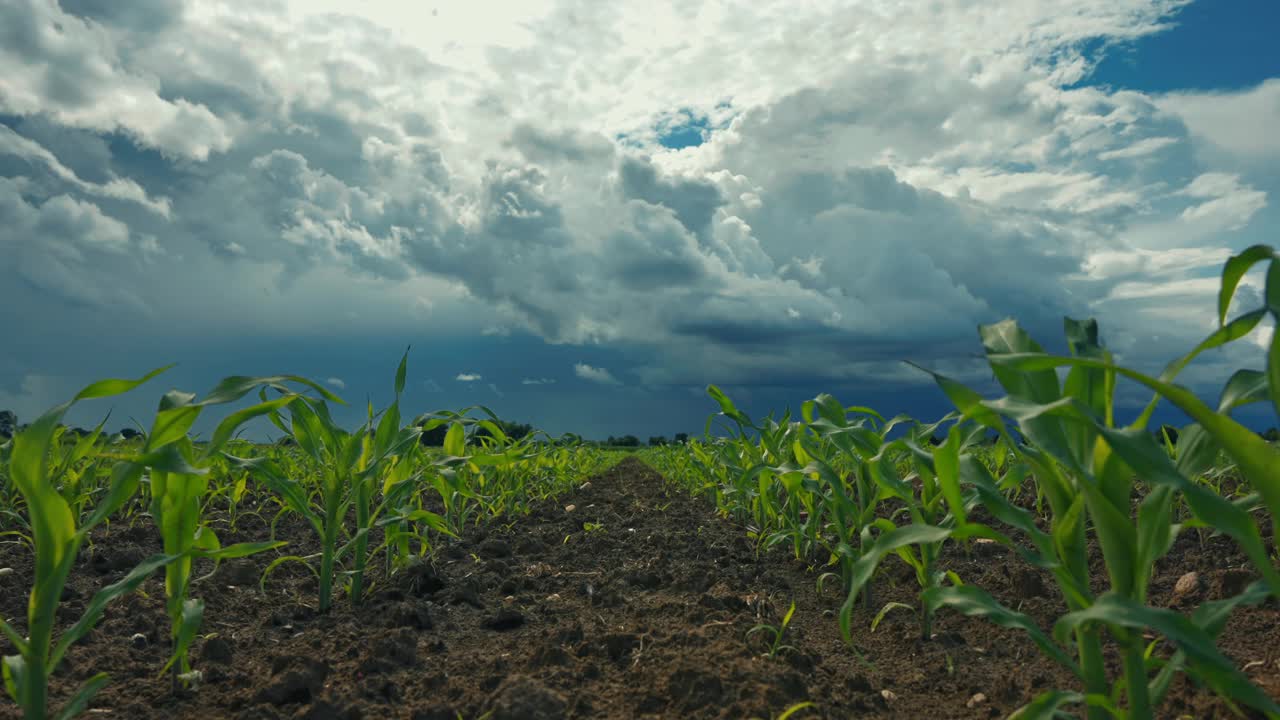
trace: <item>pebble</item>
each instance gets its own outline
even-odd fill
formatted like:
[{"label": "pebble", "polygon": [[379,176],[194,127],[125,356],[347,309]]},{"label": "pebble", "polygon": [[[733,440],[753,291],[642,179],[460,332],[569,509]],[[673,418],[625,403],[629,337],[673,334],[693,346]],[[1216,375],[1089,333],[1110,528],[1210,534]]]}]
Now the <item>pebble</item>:
[{"label": "pebble", "polygon": [[1174,598],[1175,602],[1194,595],[1198,593],[1202,586],[1202,581],[1199,573],[1192,571],[1181,576],[1176,582],[1174,589]]},{"label": "pebble", "polygon": [[572,512],[576,509],[576,505],[570,504],[564,507],[566,513],[567,512]]},{"label": "pebble", "polygon": [[893,691],[887,689],[883,689],[880,693],[884,700],[891,702],[896,701],[898,697]]},{"label": "pebble", "polygon": [[987,696],[983,693],[980,692],[973,695],[966,703],[966,707],[971,709],[986,702]]},{"label": "pebble", "polygon": [[147,637],[141,633],[136,633],[130,637],[130,642],[133,647],[137,649],[143,649],[148,645]]}]

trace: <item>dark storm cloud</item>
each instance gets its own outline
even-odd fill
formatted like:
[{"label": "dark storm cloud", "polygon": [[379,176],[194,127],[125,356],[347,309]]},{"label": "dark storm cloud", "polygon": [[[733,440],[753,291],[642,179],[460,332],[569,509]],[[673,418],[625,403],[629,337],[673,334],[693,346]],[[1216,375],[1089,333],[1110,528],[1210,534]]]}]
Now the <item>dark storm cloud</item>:
[{"label": "dark storm cloud", "polygon": [[702,180],[673,179],[660,176],[658,170],[646,159],[634,157],[623,157],[619,167],[622,191],[626,197],[638,199],[670,208],[690,232],[701,233],[706,229],[716,211],[725,202],[719,190],[713,183]]}]

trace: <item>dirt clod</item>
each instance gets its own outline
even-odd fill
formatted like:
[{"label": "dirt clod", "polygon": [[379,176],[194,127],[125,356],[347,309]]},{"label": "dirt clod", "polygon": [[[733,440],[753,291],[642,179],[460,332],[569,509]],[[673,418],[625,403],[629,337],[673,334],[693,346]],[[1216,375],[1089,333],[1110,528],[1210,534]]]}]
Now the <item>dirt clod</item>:
[{"label": "dirt clod", "polygon": [[485,621],[484,626],[491,630],[502,632],[513,630],[522,627],[526,621],[524,614],[518,610],[510,607],[504,607],[493,616]]},{"label": "dirt clod", "polygon": [[559,720],[566,717],[567,702],[564,696],[528,676],[518,675],[509,678],[500,685],[486,706],[491,720]]},{"label": "dirt clod", "polygon": [[277,660],[272,672],[273,678],[272,682],[261,690],[256,697],[257,702],[278,706],[297,703],[310,704],[320,691],[330,670],[326,662],[305,657],[285,657]]}]

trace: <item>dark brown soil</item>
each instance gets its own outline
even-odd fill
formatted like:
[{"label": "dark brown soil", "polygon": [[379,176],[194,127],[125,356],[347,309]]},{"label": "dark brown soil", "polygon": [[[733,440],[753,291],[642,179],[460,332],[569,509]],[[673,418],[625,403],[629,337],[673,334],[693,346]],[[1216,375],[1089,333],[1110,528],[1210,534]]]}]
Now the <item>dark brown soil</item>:
[{"label": "dark brown soil", "polygon": [[[56,707],[82,678],[105,669],[113,678],[92,704],[94,716],[126,718],[409,718],[413,720],[584,718],[770,718],[805,700],[816,704],[794,718],[1004,718],[1040,691],[1074,683],[1019,633],[949,613],[938,617],[933,640],[921,642],[917,617],[909,610],[892,610],[871,633],[872,612],[859,608],[854,620],[857,647],[868,666],[842,643],[833,612],[842,600],[832,589],[816,594],[816,573],[777,549],[759,558],[742,529],[717,518],[705,503],[682,494],[636,459],[628,459],[569,496],[537,506],[531,515],[487,527],[442,547],[437,559],[378,582],[366,606],[352,610],[343,599],[326,617],[314,612],[315,580],[301,567],[284,565],[260,593],[256,578],[271,558],[267,554],[227,564],[192,592],[207,602],[203,632],[192,659],[205,678],[199,689],[176,697],[158,674],[167,657],[162,578],[112,605],[98,628],[73,650],[52,684]],[[1186,533],[1157,569],[1151,602],[1190,609],[1198,602],[1238,589],[1251,576],[1228,541]],[[1000,547],[982,546],[970,557],[949,558],[948,567],[1048,626],[1062,609],[1049,582]],[[73,573],[61,617],[74,621],[92,593],[159,548],[156,533],[145,518],[133,527],[100,528]],[[1234,614],[1219,645],[1274,697],[1280,697],[1280,610],[1273,603]],[[32,565],[26,547],[0,544],[0,566],[16,570],[0,577],[0,615],[22,620]],[[1180,680],[1160,716],[1199,718],[1231,717],[1226,704]],[[877,606],[890,601],[917,604],[913,575],[895,557],[875,589]],[[797,649],[765,658],[762,634],[746,635],[759,622],[777,623],[793,599],[798,609],[783,642]],[[280,524],[290,554],[313,553],[316,543],[301,524]],[[249,516],[223,542],[266,538],[267,521]],[[1192,570],[1202,579],[1174,598],[1176,580]],[[0,718],[18,717],[15,705],[0,699]]]}]

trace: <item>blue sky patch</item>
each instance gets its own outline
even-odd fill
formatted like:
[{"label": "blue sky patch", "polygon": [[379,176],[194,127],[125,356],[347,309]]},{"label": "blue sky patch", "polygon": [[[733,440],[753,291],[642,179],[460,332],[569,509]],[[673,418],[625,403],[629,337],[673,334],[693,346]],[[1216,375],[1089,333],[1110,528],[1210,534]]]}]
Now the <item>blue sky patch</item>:
[{"label": "blue sky patch", "polygon": [[1169,20],[1169,29],[1140,38],[1136,42],[1109,46],[1097,39],[1085,45],[1085,54],[1091,57],[1104,56],[1093,72],[1082,84],[1151,92],[1165,92],[1183,90],[1235,90],[1251,87],[1267,79],[1280,76],[1280,41],[1276,38],[1280,25],[1280,3],[1276,0],[1196,0]]}]

